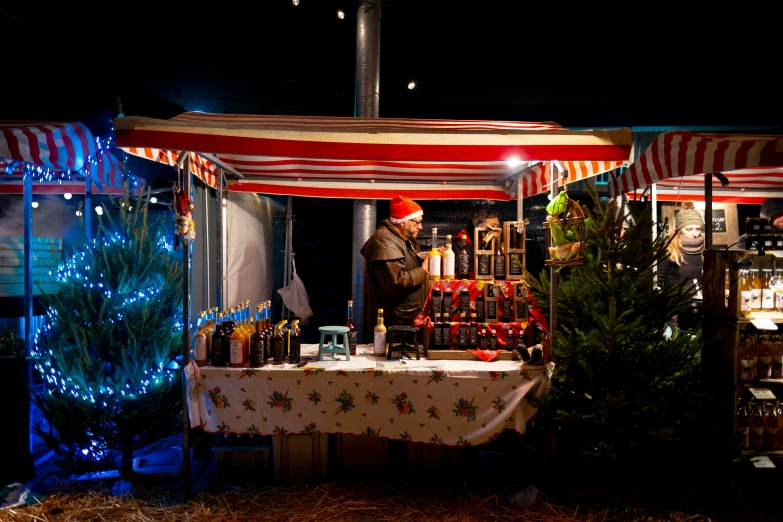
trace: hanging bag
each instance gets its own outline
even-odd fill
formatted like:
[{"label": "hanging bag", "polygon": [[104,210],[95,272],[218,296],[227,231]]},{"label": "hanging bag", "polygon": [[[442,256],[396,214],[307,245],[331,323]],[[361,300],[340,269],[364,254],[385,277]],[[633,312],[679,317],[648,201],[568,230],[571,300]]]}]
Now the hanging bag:
[{"label": "hanging bag", "polygon": [[292,258],[292,264],[293,270],[291,282],[285,287],[278,290],[278,292],[281,296],[286,307],[290,310],[300,319],[302,324],[308,324],[309,317],[313,315],[312,310],[309,305],[309,297],[306,291],[304,284],[297,274],[294,260]]}]

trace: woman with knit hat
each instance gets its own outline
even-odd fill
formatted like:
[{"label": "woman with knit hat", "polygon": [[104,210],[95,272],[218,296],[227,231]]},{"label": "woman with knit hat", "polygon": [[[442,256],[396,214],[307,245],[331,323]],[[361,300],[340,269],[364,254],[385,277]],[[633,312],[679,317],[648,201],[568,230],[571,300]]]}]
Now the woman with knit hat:
[{"label": "woman with knit hat", "polygon": [[[675,284],[685,282],[691,284],[695,281],[701,279],[703,270],[703,254],[705,243],[705,239],[702,233],[704,222],[701,214],[695,209],[692,201],[684,201],[679,211],[675,217],[675,227],[669,242],[668,249],[669,256],[658,264],[658,280],[660,285]],[[680,328],[695,326],[697,322],[696,314],[698,310],[695,306],[693,312],[687,317],[672,317],[672,329],[679,324]]]}]

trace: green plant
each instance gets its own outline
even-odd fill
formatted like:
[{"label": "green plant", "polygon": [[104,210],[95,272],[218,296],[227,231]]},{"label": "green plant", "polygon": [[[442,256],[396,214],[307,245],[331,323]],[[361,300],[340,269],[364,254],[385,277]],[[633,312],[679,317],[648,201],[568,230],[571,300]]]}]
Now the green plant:
[{"label": "green plant", "polygon": [[0,337],[0,356],[7,357],[17,357],[24,353],[25,341],[21,338],[17,337],[14,331],[10,329],[5,329],[2,337]]}]

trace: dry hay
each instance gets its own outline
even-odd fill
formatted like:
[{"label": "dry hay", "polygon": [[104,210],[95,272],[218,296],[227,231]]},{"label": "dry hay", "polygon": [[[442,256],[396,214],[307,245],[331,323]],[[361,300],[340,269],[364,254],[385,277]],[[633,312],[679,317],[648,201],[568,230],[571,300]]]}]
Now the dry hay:
[{"label": "dry hay", "polygon": [[143,490],[124,496],[114,496],[107,490],[74,489],[54,493],[46,497],[41,504],[0,511],[0,521],[55,521],[72,522],[109,521],[191,521],[220,522],[254,520],[312,522],[342,521],[367,522],[408,520],[417,522],[436,521],[464,522],[489,520],[502,521],[571,521],[575,520],[595,522],[629,520],[703,521],[709,519],[704,516],[677,512],[656,516],[639,510],[619,510],[608,508],[594,508],[591,512],[579,507],[573,509],[556,506],[541,494],[533,506],[526,507],[511,506],[497,495],[481,496],[469,494],[459,497],[449,493],[405,487],[396,488],[368,485],[325,484],[314,487],[231,489],[221,493],[200,493],[188,501],[168,492]]}]

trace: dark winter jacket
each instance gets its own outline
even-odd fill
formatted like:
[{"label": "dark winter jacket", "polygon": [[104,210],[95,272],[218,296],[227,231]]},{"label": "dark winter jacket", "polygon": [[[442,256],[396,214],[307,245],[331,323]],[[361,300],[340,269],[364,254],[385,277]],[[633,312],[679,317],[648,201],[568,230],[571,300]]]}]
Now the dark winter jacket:
[{"label": "dark winter jacket", "polygon": [[377,320],[377,309],[384,308],[384,322],[386,326],[399,325],[411,325],[422,309],[427,297],[427,283],[428,273],[421,265],[421,261],[417,256],[418,246],[414,241],[406,240],[389,220],[384,220],[360,251],[366,262],[366,281],[367,299],[366,332],[372,332]]},{"label": "dark winter jacket", "polygon": [[668,258],[662,261],[658,265],[658,281],[662,286],[668,283],[678,283],[684,281],[692,284],[694,279],[700,280],[702,276],[703,263],[702,253],[691,254],[684,251],[683,256],[683,260],[679,266]]}]

